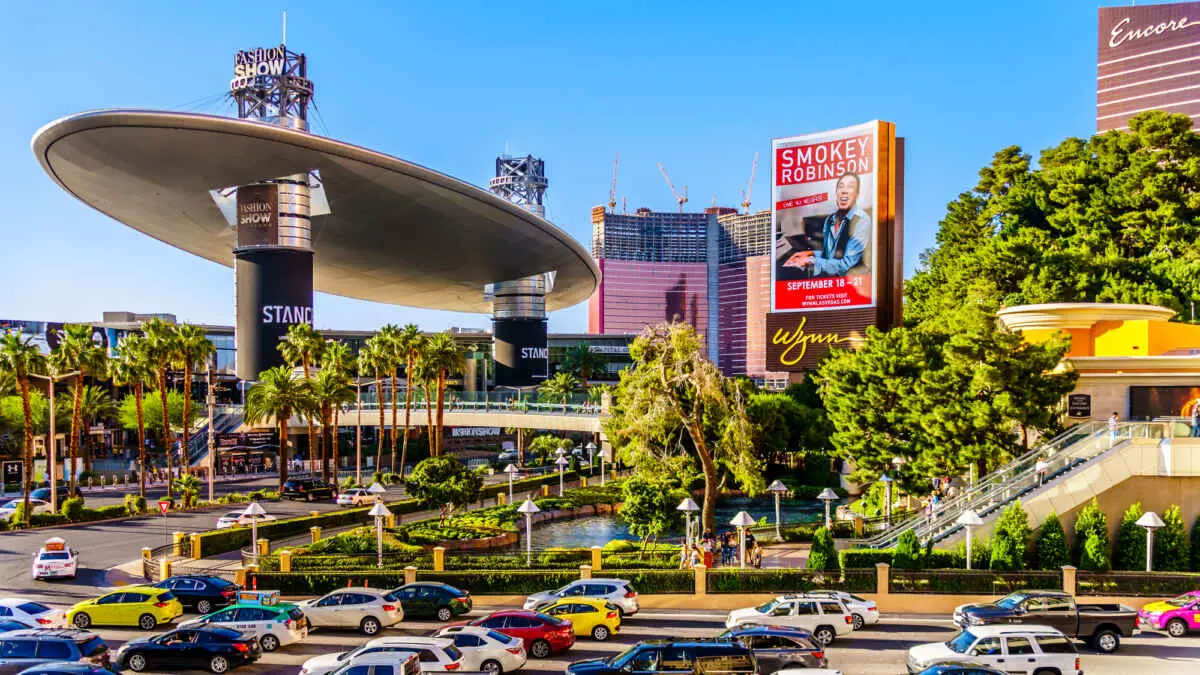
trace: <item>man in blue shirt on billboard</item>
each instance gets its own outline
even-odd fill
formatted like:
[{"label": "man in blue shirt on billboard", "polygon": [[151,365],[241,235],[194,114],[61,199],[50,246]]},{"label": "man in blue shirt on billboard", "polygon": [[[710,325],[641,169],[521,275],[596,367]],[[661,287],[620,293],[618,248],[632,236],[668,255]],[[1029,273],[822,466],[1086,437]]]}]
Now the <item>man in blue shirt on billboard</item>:
[{"label": "man in blue shirt on billboard", "polygon": [[853,268],[861,266],[860,272],[869,272],[871,224],[869,216],[857,204],[860,187],[860,179],[855,173],[844,173],[837,181],[835,192],[836,211],[830,214],[824,221],[822,242],[820,251],[801,251],[789,257],[783,266],[806,269],[812,277],[838,277],[847,275]]}]

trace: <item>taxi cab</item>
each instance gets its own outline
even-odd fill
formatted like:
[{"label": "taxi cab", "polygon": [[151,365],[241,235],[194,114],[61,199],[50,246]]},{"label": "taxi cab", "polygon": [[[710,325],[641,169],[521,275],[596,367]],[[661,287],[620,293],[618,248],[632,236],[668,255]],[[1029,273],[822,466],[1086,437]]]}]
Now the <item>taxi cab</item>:
[{"label": "taxi cab", "polygon": [[264,652],[273,652],[281,646],[293,644],[302,640],[308,635],[308,622],[300,608],[293,604],[279,601],[279,591],[266,591],[249,590],[238,592],[235,604],[198,618],[181,623],[180,628],[192,628],[209,625],[232,629],[258,638],[259,645]]},{"label": "taxi cab", "polygon": [[619,631],[621,621],[618,606],[604,599],[581,597],[567,597],[538,606],[537,611],[562,619],[571,620],[575,636],[590,636],[599,641],[604,641]]},{"label": "taxi cab", "polygon": [[35,554],[31,568],[31,575],[34,580],[53,578],[66,578],[73,579],[77,576],[78,559],[77,552],[70,548],[65,540],[59,537],[52,537],[45,542],[43,547]]},{"label": "taxi cab", "polygon": [[171,591],[149,586],[131,586],[119,588],[97,598],[80,602],[70,608],[67,612],[67,621],[77,628],[85,629],[93,625],[135,626],[147,631],[152,630],[160,624],[169,623],[182,614],[182,605]]}]

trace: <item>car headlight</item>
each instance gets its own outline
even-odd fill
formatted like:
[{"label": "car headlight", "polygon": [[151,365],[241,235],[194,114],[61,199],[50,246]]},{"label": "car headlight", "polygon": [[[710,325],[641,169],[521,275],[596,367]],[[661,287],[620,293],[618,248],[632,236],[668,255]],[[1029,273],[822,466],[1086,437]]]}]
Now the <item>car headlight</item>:
[{"label": "car headlight", "polygon": [[984,622],[982,619],[974,615],[968,615],[967,620],[968,624],[973,625],[980,625]]}]

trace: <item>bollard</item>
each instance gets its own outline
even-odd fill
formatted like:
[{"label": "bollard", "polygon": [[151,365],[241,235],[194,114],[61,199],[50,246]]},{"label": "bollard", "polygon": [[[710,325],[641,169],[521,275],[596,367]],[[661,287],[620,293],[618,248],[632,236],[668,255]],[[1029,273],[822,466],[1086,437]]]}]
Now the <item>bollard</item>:
[{"label": "bollard", "polygon": [[182,542],[186,534],[182,532],[177,531],[172,533],[172,554],[177,557],[182,557]]},{"label": "bollard", "polygon": [[856,515],[853,520],[853,526],[855,537],[859,538],[863,537],[864,525],[863,516]]},{"label": "bollard", "polygon": [[592,578],[592,566],[585,564],[580,566],[580,580],[588,580]]},{"label": "bollard", "polygon": [[877,570],[876,585],[876,602],[881,605],[880,598],[886,598],[890,591],[890,564],[885,562],[876,563]]},{"label": "bollard", "polygon": [[202,536],[199,534],[189,534],[191,545],[190,557],[193,559],[198,560],[203,557],[201,549],[202,547]]},{"label": "bollard", "polygon": [[147,560],[151,559],[152,555],[152,549],[149,547],[142,547],[141,551],[143,559]]},{"label": "bollard", "polygon": [[269,552],[269,539],[261,538],[261,537],[257,540],[258,546],[258,555],[267,555]]},{"label": "bollard", "polygon": [[445,568],[445,554],[446,550],[445,547],[439,546],[433,547],[433,568],[435,572],[442,572]]},{"label": "bollard", "polygon": [[160,569],[161,579],[166,579],[172,576],[172,564],[170,560],[166,558],[160,559]]},{"label": "bollard", "polygon": [[291,573],[292,552],[287,549],[279,551],[279,564],[280,572],[287,573]]},{"label": "bollard", "polygon": [[320,541],[321,537],[322,529],[320,526],[311,526],[310,529],[311,543],[315,543]]},{"label": "bollard", "polygon": [[702,564],[694,566],[695,579],[694,594],[697,596],[707,596],[707,567]]},{"label": "bollard", "polygon": [[396,514],[392,513],[384,517],[384,524],[385,528],[396,528]]},{"label": "bollard", "polygon": [[588,478],[585,476],[581,476],[580,479],[580,486],[585,488],[588,487]]},{"label": "bollard", "polygon": [[314,510],[313,510],[308,513],[312,517],[317,517],[320,515],[320,511]]},{"label": "bollard", "polygon": [[545,484],[541,484],[541,493],[543,497],[548,497],[549,495],[549,485]]},{"label": "bollard", "polygon": [[416,582],[417,578],[417,574],[418,568],[412,565],[404,567],[404,572],[405,584],[411,584]]},{"label": "bollard", "polygon": [[497,505],[501,506],[506,504],[507,496],[505,492],[501,492],[496,494]]},{"label": "bollard", "polygon": [[591,552],[591,566],[594,571],[602,571],[602,547],[598,546],[592,546],[590,550]]}]

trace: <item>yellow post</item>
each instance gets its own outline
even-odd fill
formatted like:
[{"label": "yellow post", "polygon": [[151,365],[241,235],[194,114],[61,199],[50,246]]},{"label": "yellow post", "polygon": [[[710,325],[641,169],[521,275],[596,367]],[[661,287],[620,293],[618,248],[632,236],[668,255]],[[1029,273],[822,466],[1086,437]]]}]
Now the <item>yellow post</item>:
[{"label": "yellow post", "polygon": [[602,547],[598,546],[591,546],[591,566],[594,571],[602,571]]},{"label": "yellow post", "polygon": [[258,547],[257,555],[267,555],[269,552],[269,539],[261,538],[257,539]]},{"label": "yellow post", "polygon": [[247,569],[243,568],[234,570],[235,577],[234,582],[239,586],[243,588],[247,587]]},{"label": "yellow post", "polygon": [[279,562],[280,572],[291,572],[292,553],[290,550],[284,549],[279,552]]},{"label": "yellow post", "polygon": [[702,564],[694,566],[695,580],[695,585],[694,590],[696,596],[707,596],[707,567]]},{"label": "yellow post", "polygon": [[201,559],[203,557],[202,552],[202,537],[199,533],[189,535],[191,544],[190,547],[191,558],[197,560]]},{"label": "yellow post", "polygon": [[588,477],[586,476],[581,476],[580,479],[580,483],[581,487],[585,487],[585,489],[588,485]]},{"label": "yellow post", "polygon": [[151,559],[152,555],[152,549],[149,547],[142,547],[141,551],[143,559],[147,560]]},{"label": "yellow post", "polygon": [[863,536],[864,526],[864,521],[862,516],[856,515],[853,521],[853,529],[856,537],[860,538]]},{"label": "yellow post", "polygon": [[387,528],[394,528],[396,525],[396,514],[390,514],[384,518],[384,526]]},{"label": "yellow post", "polygon": [[309,512],[309,516],[316,517],[320,515],[320,511],[314,510],[313,510]]},{"label": "yellow post", "polygon": [[545,484],[541,484],[541,492],[543,497],[548,497],[549,495],[549,485]]},{"label": "yellow post", "polygon": [[166,579],[172,576],[172,565],[170,560],[166,558],[160,559],[160,573],[162,579]]},{"label": "yellow post", "polygon": [[405,584],[411,584],[416,582],[417,578],[417,574],[418,568],[410,565],[405,567],[404,570]]},{"label": "yellow post", "polygon": [[1077,568],[1070,565],[1064,565],[1062,568],[1062,580],[1063,592],[1075,596],[1077,589]]},{"label": "yellow post", "polygon": [[177,557],[182,556],[182,542],[186,535],[186,533],[177,531],[172,533],[172,554]]},{"label": "yellow post", "polygon": [[311,526],[310,529],[311,542],[314,543],[320,541],[322,533],[322,528],[319,526]]},{"label": "yellow post", "polygon": [[497,501],[497,505],[500,506],[507,504],[507,496],[505,492],[501,492],[496,494]]},{"label": "yellow post", "polygon": [[890,564],[885,562],[880,562],[876,564],[877,570],[877,585],[876,592],[877,596],[876,600],[878,606],[883,606],[882,599],[886,599],[890,591]]},{"label": "yellow post", "polygon": [[446,550],[445,547],[439,546],[433,548],[433,567],[434,571],[439,572],[444,571],[445,555]]},{"label": "yellow post", "polygon": [[587,580],[592,578],[592,566],[584,564],[580,566],[580,580]]}]

